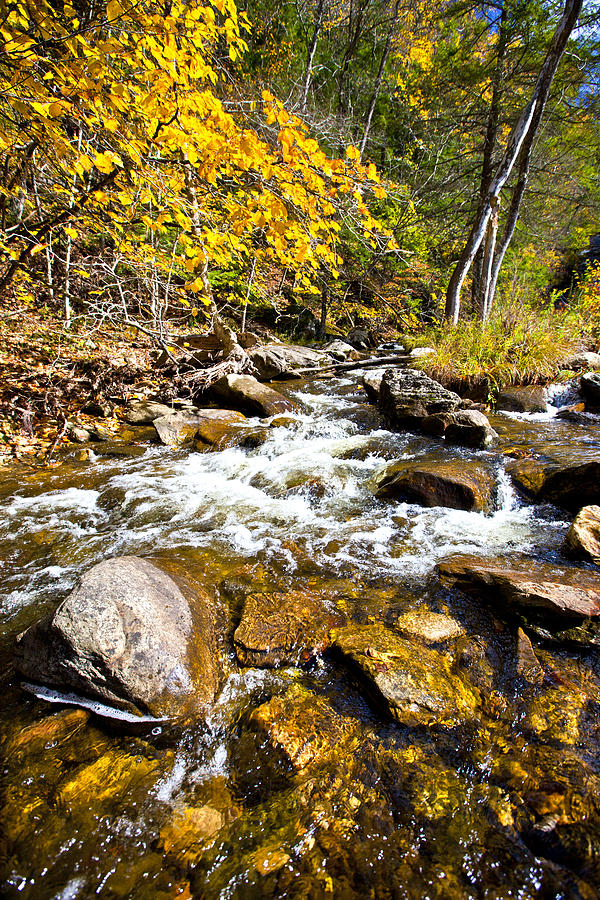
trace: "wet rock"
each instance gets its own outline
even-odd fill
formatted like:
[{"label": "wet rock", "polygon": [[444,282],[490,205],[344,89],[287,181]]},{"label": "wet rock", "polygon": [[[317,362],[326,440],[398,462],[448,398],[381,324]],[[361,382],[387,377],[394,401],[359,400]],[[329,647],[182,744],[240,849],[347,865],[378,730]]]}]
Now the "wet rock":
[{"label": "wet rock", "polygon": [[474,556],[456,555],[439,562],[437,569],[443,582],[464,589],[474,589],[493,605],[494,610],[500,613],[509,608],[547,612],[559,617],[573,618],[596,617],[600,615],[600,579],[588,571],[575,568],[564,568],[530,559],[524,559],[518,563],[501,559],[487,560]]},{"label": "wet rock", "polygon": [[219,686],[220,670],[216,647],[213,601],[196,586],[180,579],[181,586],[157,565],[145,559],[126,557],[103,561],[84,575],[79,585],[52,615],[31,627],[17,638],[15,666],[27,680],[99,699],[117,708],[157,716],[171,716],[212,702]]},{"label": "wet rock", "polygon": [[70,440],[76,443],[81,444],[87,443],[91,437],[90,431],[80,426],[75,425],[71,425],[67,431],[67,435]]},{"label": "wet rock", "polygon": [[282,769],[297,773],[304,770],[310,765],[322,763],[327,757],[340,751],[342,745],[355,735],[356,723],[352,718],[341,715],[323,698],[298,684],[293,684],[284,695],[276,696],[253,711],[249,718],[248,727],[256,734],[263,749],[267,748],[279,758],[269,761]]},{"label": "wet rock", "polygon": [[365,683],[368,691],[393,719],[407,725],[452,724],[472,715],[479,699],[475,692],[451,672],[451,660],[448,655],[402,638],[379,625],[353,626],[332,631],[333,645],[342,658]]},{"label": "wet rock", "polygon": [[462,409],[455,412],[437,414],[428,416],[421,420],[421,429],[426,433],[438,437],[444,437],[450,443],[471,447],[477,449],[485,449],[495,444],[498,438],[497,434],[491,426],[488,419],[481,411],[473,409]]},{"label": "wet rock", "polygon": [[546,412],[547,406],[546,394],[543,386],[537,385],[531,386],[517,386],[505,389],[499,393],[496,405],[498,410],[526,413],[539,413]]},{"label": "wet rock", "polygon": [[206,804],[200,807],[187,807],[175,811],[172,820],[162,828],[160,833],[161,843],[166,853],[175,857],[180,861],[186,864],[196,864],[204,853],[206,849],[210,846],[225,823],[225,818],[222,812]]},{"label": "wet rock", "polygon": [[4,758],[15,757],[26,757],[32,754],[42,754],[45,749],[59,747],[64,743],[69,741],[84,729],[89,719],[89,712],[81,709],[67,710],[46,717],[39,722],[24,728],[4,743],[3,748]]},{"label": "wet rock", "polygon": [[508,463],[506,469],[518,488],[527,496],[539,502],[549,502],[577,513],[583,506],[600,505],[600,462],[594,461],[561,467],[554,463],[546,465],[537,460],[529,458]]},{"label": "wet rock", "polygon": [[234,643],[238,660],[242,665],[264,667],[287,665],[296,665],[309,659],[315,654],[323,651],[329,643],[328,632],[331,625],[340,623],[340,617],[334,610],[328,609],[322,598],[303,591],[293,591],[288,593],[251,594],[246,598],[240,623],[234,634]]},{"label": "wet rock", "polygon": [[149,425],[153,423],[155,419],[171,414],[173,410],[170,406],[162,403],[150,400],[142,400],[131,402],[125,407],[124,418],[126,422],[132,425]]},{"label": "wet rock", "polygon": [[256,370],[259,381],[294,377],[295,370],[314,367],[318,368],[328,361],[326,356],[321,352],[309,348],[291,345],[277,344],[270,344],[251,350],[249,356]]},{"label": "wet rock", "polygon": [[427,507],[442,506],[457,509],[484,511],[490,508],[494,485],[493,477],[487,468],[471,462],[466,466],[463,460],[431,461],[422,464],[416,461],[393,463],[385,467],[376,477],[375,496],[379,499],[395,499],[420,504]]},{"label": "wet rock", "polygon": [[394,625],[394,629],[403,637],[419,640],[427,644],[432,644],[452,640],[464,634],[464,630],[460,623],[450,616],[432,612],[428,610],[418,610],[401,615]]},{"label": "wet rock", "polygon": [[545,480],[546,474],[544,466],[539,460],[528,457],[511,460],[506,466],[506,470],[514,483],[521,492],[529,497],[534,497],[538,495],[542,487]]},{"label": "wet rock", "polygon": [[381,383],[384,375],[388,370],[388,368],[374,368],[364,373],[362,377],[361,382],[370,401],[376,405],[379,401]]},{"label": "wet rock", "polygon": [[252,376],[232,374],[222,377],[214,384],[212,389],[216,395],[229,404],[251,414],[267,417],[290,412],[299,412],[299,405],[273,389],[261,383]]},{"label": "wet rock", "polygon": [[548,471],[538,495],[539,500],[553,503],[566,509],[576,512],[584,506],[593,505],[600,505],[600,460]]},{"label": "wet rock", "polygon": [[518,628],[517,636],[516,659],[516,674],[528,682],[535,684],[539,684],[543,682],[544,678],[544,672],[536,655],[531,642],[529,638],[522,628]]},{"label": "wet rock", "polygon": [[[549,817],[538,823],[523,835],[525,841],[537,856],[549,859],[560,866],[564,866],[589,880],[592,885],[600,883],[600,827],[597,822],[560,823],[555,818]],[[596,893],[581,892],[577,890],[576,896],[592,899]]]},{"label": "wet rock", "polygon": [[[587,701],[585,694],[567,686],[551,686],[535,696],[521,722],[523,728],[533,733],[546,742],[552,742],[556,744],[564,744],[577,745],[581,737],[580,731],[582,714]],[[543,681],[543,671],[538,678],[538,683]]]},{"label": "wet rock", "polygon": [[379,405],[382,410],[395,424],[411,424],[429,415],[454,411],[460,406],[461,398],[453,392],[449,391],[420,371],[409,369],[389,369],[382,378],[379,399]]},{"label": "wet rock", "polygon": [[272,417],[269,422],[268,420],[269,427],[275,428],[282,427],[287,427],[296,426],[299,424],[297,419],[292,416],[280,415]]},{"label": "wet rock", "polygon": [[588,372],[581,376],[581,392],[587,404],[591,407],[596,408],[600,408],[600,373],[596,372]]},{"label": "wet rock", "polygon": [[565,552],[573,556],[589,560],[600,566],[600,506],[585,506],[577,515],[570,527],[563,545]]},{"label": "wet rock", "polygon": [[93,441],[104,442],[111,441],[113,437],[113,433],[108,429],[101,425],[97,424],[90,429],[90,440]]},{"label": "wet rock", "polygon": [[323,347],[323,352],[337,361],[356,360],[360,358],[360,353],[354,348],[352,344],[342,340],[335,340]]},{"label": "wet rock", "polygon": [[142,456],[145,452],[145,448],[137,445],[128,445],[121,442],[107,439],[94,447],[94,453],[100,457],[120,459],[133,459]]},{"label": "wet rock", "polygon": [[556,416],[557,419],[564,420],[576,425],[580,425],[588,427],[600,427],[600,414],[583,411],[583,404],[576,404],[572,407],[569,407],[559,410]]},{"label": "wet rock", "polygon": [[56,802],[67,814],[89,803],[92,797],[95,805],[113,801],[117,797],[129,791],[134,784],[149,780],[159,767],[158,762],[138,755],[134,756],[115,750],[102,755],[94,762],[82,768],[72,777],[61,783]]},{"label": "wet rock", "polygon": [[246,417],[241,413],[226,409],[206,409],[196,412],[184,411],[172,412],[153,421],[154,427],[162,443],[171,447],[176,447],[192,444],[197,437],[205,444],[212,444],[217,443],[231,430],[232,426],[246,423]]}]

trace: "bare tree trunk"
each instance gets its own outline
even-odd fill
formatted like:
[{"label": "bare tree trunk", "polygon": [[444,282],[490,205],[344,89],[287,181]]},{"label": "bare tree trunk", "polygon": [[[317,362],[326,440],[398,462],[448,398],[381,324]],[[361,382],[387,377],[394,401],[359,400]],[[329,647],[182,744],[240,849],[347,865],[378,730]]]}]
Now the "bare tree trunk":
[{"label": "bare tree trunk", "polygon": [[360,158],[362,159],[369,135],[375,109],[380,92],[386,64],[391,48],[394,29],[398,16],[400,0],[397,0],[390,25],[386,42],[380,61],[379,67],[365,122],[363,135],[360,146]]},{"label": "bare tree trunk", "polygon": [[[506,22],[507,18],[506,5],[502,2],[501,14],[498,29],[498,46],[496,64],[493,78],[492,95],[483,147],[482,169],[481,173],[478,212],[485,203],[493,175],[493,155],[496,144],[499,120],[501,98],[504,92],[504,66],[508,39]],[[473,263],[472,286],[472,300],[474,308],[483,309],[483,298],[481,294],[481,282],[484,265],[483,252],[480,245]]]},{"label": "bare tree trunk", "polygon": [[307,60],[299,110],[301,114],[305,114],[307,105],[309,92],[312,78],[312,69],[322,25],[324,13],[324,0],[319,0],[315,16],[315,22],[311,42],[308,48]]},{"label": "bare tree trunk", "polygon": [[533,94],[509,138],[508,145],[488,191],[485,201],[474,222],[464,248],[450,279],[446,296],[445,316],[453,325],[457,324],[460,312],[460,292],[473,260],[486,232],[487,226],[492,213],[492,201],[499,196],[509,176],[525,141],[532,143],[538,130],[554,75],[581,10],[582,0],[566,0],[564,12],[554,34],[551,44],[539,74]]},{"label": "bare tree trunk", "polygon": [[244,334],[246,330],[247,308],[250,296],[254,276],[256,267],[256,256],[254,256],[252,262],[248,280],[245,301],[243,306],[243,310],[241,328],[241,333]]},{"label": "bare tree trunk", "polygon": [[[66,328],[70,328],[71,320],[70,277],[70,273],[72,248],[72,238],[70,232],[67,235],[67,242],[65,266],[64,296],[65,318],[65,324]],[[75,194],[77,182],[77,172],[74,172],[72,186],[69,202],[69,210],[73,209],[75,202]],[[79,155],[81,150],[83,131],[81,126],[79,131],[77,151]],[[68,229],[72,228],[72,221],[68,221]]]}]

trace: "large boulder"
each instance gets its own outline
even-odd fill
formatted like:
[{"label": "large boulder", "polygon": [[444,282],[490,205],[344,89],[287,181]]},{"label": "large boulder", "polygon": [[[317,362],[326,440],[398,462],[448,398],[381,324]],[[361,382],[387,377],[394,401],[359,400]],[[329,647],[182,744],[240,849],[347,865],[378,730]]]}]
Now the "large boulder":
[{"label": "large boulder", "polygon": [[581,376],[581,392],[587,404],[591,407],[596,408],[600,407],[600,372],[588,372]]},{"label": "large boulder", "polygon": [[250,594],[246,599],[240,623],[234,634],[234,643],[238,660],[242,665],[264,667],[284,665],[296,665],[309,659],[315,654],[323,651],[329,644],[328,633],[331,626],[340,622],[340,616],[326,606],[322,598],[317,595],[311,595],[305,591],[293,591],[286,593],[265,594],[261,593]]},{"label": "large boulder", "polygon": [[154,420],[153,424],[162,443],[170,447],[178,447],[186,445],[192,445],[197,440],[206,445],[218,445],[226,435],[230,435],[233,429],[239,430],[247,421],[243,414],[229,409],[206,409],[193,412],[183,410],[169,413]]},{"label": "large boulder", "polygon": [[528,458],[510,462],[505,468],[518,488],[528,497],[539,502],[548,502],[577,513],[583,506],[600,505],[600,461],[592,461],[561,467],[557,463],[545,464],[535,459]]},{"label": "large boulder", "polygon": [[327,357],[322,352],[301,346],[277,344],[269,344],[251,349],[249,356],[254,366],[259,380],[264,381],[294,377],[296,370],[308,368],[318,368],[328,361]]},{"label": "large boulder", "polygon": [[589,571],[575,568],[560,567],[530,559],[524,559],[517,563],[503,559],[486,560],[476,556],[456,555],[439,562],[437,569],[443,582],[467,590],[473,590],[492,604],[495,611],[500,613],[508,609],[548,613],[555,617],[575,619],[600,616],[600,578]]},{"label": "large boulder", "polygon": [[360,358],[360,352],[353,347],[353,345],[345,341],[337,339],[327,344],[323,349],[324,352],[335,360],[342,362],[348,360],[356,360]]},{"label": "large boulder", "polygon": [[517,386],[505,389],[499,393],[497,400],[496,406],[498,410],[526,413],[541,413],[547,411],[547,404],[546,393],[544,387],[539,385],[532,386]]},{"label": "large boulder", "polygon": [[442,461],[429,460],[425,462],[415,460],[393,463],[387,466],[375,476],[375,496],[379,499],[393,499],[420,504],[427,507],[442,506],[457,509],[484,511],[490,507],[495,484],[492,474],[486,467],[476,463],[450,459]]},{"label": "large boulder", "polygon": [[461,403],[461,398],[421,372],[413,369],[389,369],[382,378],[379,397],[379,406],[394,424],[411,424],[429,415],[456,411]]},{"label": "large boulder", "polygon": [[402,638],[380,625],[352,625],[332,632],[334,648],[344,661],[366,686],[368,694],[394,719],[405,725],[454,724],[463,719],[471,717],[480,699],[475,692],[451,672],[452,658],[446,654]]},{"label": "large boulder", "polygon": [[585,506],[577,515],[570,527],[564,542],[564,550],[570,555],[589,560],[600,566],[600,506]]},{"label": "large boulder", "polygon": [[172,413],[172,408],[166,404],[146,399],[129,403],[125,409],[124,418],[127,423],[133,425],[148,425],[153,423],[155,419]]},{"label": "large boulder", "polygon": [[563,360],[562,364],[565,369],[576,370],[587,368],[592,369],[600,369],[600,353],[592,352],[580,352]]},{"label": "large boulder", "polygon": [[255,378],[249,375],[229,374],[218,379],[212,387],[212,391],[225,402],[235,408],[253,415],[268,417],[288,412],[298,412],[300,408],[298,404],[287,398],[277,391],[261,383]]},{"label": "large boulder", "polygon": [[109,705],[132,713],[170,718],[187,710],[201,710],[213,702],[220,684],[220,665],[217,650],[214,603],[201,589],[179,574],[174,578],[156,563],[135,556],[102,561],[84,575],[79,585],[53,613],[17,637],[15,668],[29,681],[100,700]]}]

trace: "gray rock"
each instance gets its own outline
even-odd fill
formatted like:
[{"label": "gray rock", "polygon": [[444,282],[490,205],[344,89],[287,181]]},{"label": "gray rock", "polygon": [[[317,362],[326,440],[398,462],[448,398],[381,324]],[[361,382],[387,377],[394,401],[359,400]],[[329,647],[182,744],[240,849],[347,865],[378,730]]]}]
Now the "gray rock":
[{"label": "gray rock", "polygon": [[573,355],[564,360],[562,364],[566,369],[577,370],[585,368],[596,369],[600,369],[600,353],[590,352],[584,352]]},{"label": "gray rock", "polygon": [[600,373],[596,372],[588,372],[581,376],[581,392],[587,404],[594,408],[600,408]]},{"label": "gray rock", "polygon": [[294,377],[295,370],[314,367],[318,368],[328,360],[324,353],[308,348],[292,345],[269,344],[251,350],[249,356],[255,369],[259,380],[264,381]]},{"label": "gray rock", "polygon": [[457,620],[448,615],[432,612],[426,609],[422,609],[403,614],[397,620],[394,627],[397,632],[406,638],[419,640],[426,644],[433,644],[453,640],[463,635],[465,631]]},{"label": "gray rock", "polygon": [[409,352],[409,357],[413,359],[421,359],[436,353],[435,349],[431,347],[415,347]]},{"label": "gray rock", "polygon": [[273,389],[261,383],[255,378],[248,375],[231,374],[222,377],[213,385],[212,390],[216,395],[234,408],[253,414],[268,417],[289,412],[299,412],[300,406]]},{"label": "gray rock", "polygon": [[413,369],[389,369],[382,377],[379,400],[379,405],[384,413],[396,424],[410,424],[429,415],[455,411],[461,403],[461,398],[421,372]]},{"label": "gray rock", "polygon": [[52,615],[31,627],[16,639],[16,668],[24,677],[35,682],[97,698],[112,706],[132,712],[157,716],[174,716],[188,709],[199,709],[213,701],[219,688],[220,674],[216,645],[213,601],[197,588],[181,582],[181,586],[157,564],[135,557],[104,560],[84,575],[79,585]]},{"label": "gray rock", "polygon": [[162,403],[150,400],[142,400],[129,403],[126,408],[124,417],[126,422],[133,425],[148,425],[153,423],[155,419],[169,414],[173,411],[171,407]]},{"label": "gray rock", "polygon": [[431,460],[426,462],[412,461],[394,463],[387,466],[375,476],[375,496],[379,499],[395,499],[420,504],[427,507],[441,506],[458,509],[481,511],[486,511],[490,508],[494,485],[494,479],[488,468],[471,462],[467,467],[464,460],[449,460],[440,461]]},{"label": "gray rock", "polygon": [[540,385],[534,385],[532,386],[516,386],[504,390],[498,395],[497,404],[497,409],[507,411],[527,413],[535,413],[546,412],[547,408],[547,402],[546,393],[544,387]]},{"label": "gray rock", "polygon": [[360,358],[360,353],[348,342],[341,340],[335,340],[326,345],[323,350],[327,355],[333,357],[336,361],[355,360]]}]

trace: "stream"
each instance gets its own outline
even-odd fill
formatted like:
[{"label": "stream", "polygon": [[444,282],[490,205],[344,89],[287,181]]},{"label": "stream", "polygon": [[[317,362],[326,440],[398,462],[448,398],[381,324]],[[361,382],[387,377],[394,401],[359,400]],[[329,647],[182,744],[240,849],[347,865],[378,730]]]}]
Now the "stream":
[{"label": "stream", "polygon": [[[531,505],[519,497],[505,472],[506,450],[566,463],[600,459],[600,428],[557,420],[553,414],[492,416],[501,443],[490,452],[448,447],[430,437],[388,430],[377,409],[367,402],[357,373],[333,380],[302,380],[278,386],[304,408],[291,425],[273,428],[260,448],[198,453],[152,445],[118,456],[67,457],[55,470],[16,471],[0,487],[0,517],[2,706],[0,712],[3,811],[0,826],[0,880],[2,896],[13,898],[263,898],[594,898],[600,883],[600,662],[597,650],[533,644],[548,677],[541,683],[524,685],[513,677],[516,626],[473,599],[441,586],[434,572],[437,561],[457,552],[489,557],[523,555],[558,563],[571,516],[551,505]],[[316,591],[349,622],[393,629],[400,615],[421,610],[449,615],[458,621],[488,688],[477,717],[454,726],[405,726],[387,720],[334,655],[326,653],[298,668],[239,668],[231,648],[226,682],[206,722],[190,721],[131,733],[126,724],[24,694],[11,665],[14,636],[57,607],[85,571],[104,559],[127,554],[176,561],[212,590],[234,631],[244,597],[251,591]],[[374,476],[389,460],[450,458],[483,462],[495,479],[493,510],[487,514],[374,499]],[[270,744],[259,746],[246,724],[253,709],[284,696],[294,698],[281,728],[318,730],[324,705],[348,724],[344,736],[301,772],[283,764]],[[544,823],[558,827],[544,844]]]}]

